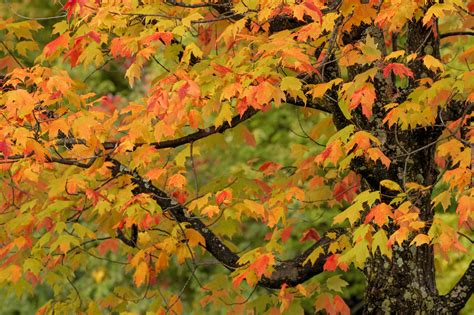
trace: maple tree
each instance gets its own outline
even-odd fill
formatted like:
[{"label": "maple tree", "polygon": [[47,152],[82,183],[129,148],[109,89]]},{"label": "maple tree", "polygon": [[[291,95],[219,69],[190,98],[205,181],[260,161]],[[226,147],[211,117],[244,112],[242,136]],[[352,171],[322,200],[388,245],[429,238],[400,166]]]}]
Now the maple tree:
[{"label": "maple tree", "polygon": [[[305,309],[348,315],[350,311],[340,294],[347,282],[331,272],[356,268],[367,278],[364,309],[366,314],[397,313],[455,314],[465,307],[474,288],[474,266],[469,252],[474,221],[474,191],[472,187],[474,74],[470,66],[474,60],[473,29],[474,1],[287,0],[137,1],[67,0],[57,20],[28,18],[17,14],[0,20],[1,83],[0,100],[0,226],[0,285],[26,295],[40,285],[51,287],[54,296],[37,313],[127,311],[142,300],[150,300],[146,310],[159,313],[183,313],[184,288],[191,282],[198,282],[202,297],[199,302],[202,309],[275,314],[280,313],[303,314]],[[210,154],[222,142],[259,147],[259,138],[244,124],[258,118],[263,125],[266,116],[294,107],[298,113],[289,118],[299,123],[304,141],[295,141],[286,147],[285,165],[275,154],[232,168],[232,161],[216,175],[217,154]],[[118,265],[129,280],[98,299],[88,299],[74,286],[74,279],[98,258]],[[98,94],[89,77],[114,65],[137,94],[128,98]],[[448,293],[440,295],[436,282],[435,259],[447,259],[456,252],[469,262]],[[160,276],[175,265],[191,274],[179,293],[160,283]],[[210,257],[222,267],[208,272],[208,279],[196,277],[200,257]],[[316,221],[320,213],[316,207],[331,215],[329,228],[302,227],[303,220]],[[266,233],[259,239],[245,239],[251,225]],[[48,26],[48,40],[44,45],[36,34]],[[267,288],[254,301],[251,294],[258,288]],[[457,223],[451,226],[445,214],[455,214]],[[323,272],[330,276],[322,281],[310,281]],[[104,274],[92,274],[99,283]]]}]

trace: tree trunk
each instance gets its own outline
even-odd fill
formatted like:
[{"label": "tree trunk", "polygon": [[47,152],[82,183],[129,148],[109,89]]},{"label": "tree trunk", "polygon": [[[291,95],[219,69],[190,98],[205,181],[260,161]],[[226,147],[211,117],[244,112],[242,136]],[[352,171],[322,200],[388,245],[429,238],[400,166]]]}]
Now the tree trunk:
[{"label": "tree trunk", "polygon": [[434,263],[433,248],[427,245],[423,245],[419,247],[399,246],[395,244],[393,247],[393,255],[391,259],[379,254],[368,262],[365,272],[367,278],[366,301],[365,314],[384,314],[388,313],[403,314],[412,314],[416,313],[431,314],[438,314],[439,298],[436,287]]}]

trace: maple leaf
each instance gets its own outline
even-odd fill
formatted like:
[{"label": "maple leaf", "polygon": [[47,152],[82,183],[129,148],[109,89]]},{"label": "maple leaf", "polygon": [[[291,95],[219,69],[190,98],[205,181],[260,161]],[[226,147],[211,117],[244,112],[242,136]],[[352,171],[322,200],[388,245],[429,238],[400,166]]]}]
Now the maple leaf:
[{"label": "maple leaf", "polygon": [[336,295],[334,298],[333,302],[335,307],[336,313],[338,313],[342,315],[347,315],[351,314],[350,309],[344,301],[339,295]]},{"label": "maple leaf", "polygon": [[315,163],[320,164],[324,163],[324,165],[327,165],[327,162],[331,162],[333,165],[337,165],[338,161],[344,156],[344,152],[342,150],[342,143],[339,139],[332,142],[327,145],[325,150],[324,150],[319,154],[318,154],[314,160]]},{"label": "maple leaf", "polygon": [[362,108],[362,112],[369,120],[372,116],[372,107],[376,98],[375,90],[372,84],[368,83],[354,92],[351,98],[351,101],[349,105],[349,109],[352,110],[356,108],[360,105]]},{"label": "maple leaf", "polygon": [[99,198],[101,198],[109,202],[110,202],[110,200],[102,194],[101,194],[97,191],[89,188],[85,190],[86,196],[91,200],[92,200],[94,206],[98,204]]},{"label": "maple leaf", "polygon": [[312,240],[317,241],[320,239],[320,235],[319,234],[314,228],[311,228],[302,233],[304,234],[302,236],[300,239],[300,242],[304,242],[308,240]]},{"label": "maple leaf", "polygon": [[0,141],[0,151],[3,155],[3,158],[6,159],[10,156],[12,152],[10,144],[5,140],[1,140],[3,141]]},{"label": "maple leaf", "polygon": [[392,209],[390,206],[384,203],[380,203],[371,209],[369,213],[367,215],[364,223],[367,224],[373,219],[376,224],[380,227],[384,226],[383,225],[388,223],[388,218],[393,218]]},{"label": "maple leaf", "polygon": [[201,213],[204,215],[207,215],[208,217],[212,217],[218,214],[219,214],[220,210],[218,206],[212,205],[207,205],[202,211],[201,209]]},{"label": "maple leaf", "polygon": [[232,192],[229,190],[225,190],[216,194],[216,203],[219,205],[223,204],[227,205],[230,204],[230,203],[232,199]]},{"label": "maple leaf", "polygon": [[21,266],[17,265],[10,265],[8,269],[9,269],[9,273],[11,282],[16,283],[21,278],[22,274],[22,270]]},{"label": "maple leaf", "polygon": [[444,70],[444,66],[443,65],[439,60],[434,57],[430,55],[427,55],[423,57],[423,62],[425,66],[429,69],[433,71],[441,70],[442,71]]},{"label": "maple leaf", "polygon": [[380,185],[389,189],[393,191],[397,191],[401,192],[402,190],[402,189],[399,184],[393,181],[389,180],[382,180],[381,182],[380,180]]},{"label": "maple leaf", "polygon": [[297,96],[298,91],[301,91],[302,85],[301,81],[298,79],[294,77],[284,77],[281,82],[280,85],[281,90],[286,91],[287,91],[293,95]]},{"label": "maple leaf", "polygon": [[242,134],[247,144],[253,147],[255,147],[257,146],[255,138],[253,135],[254,134],[250,131],[244,126],[242,129]]},{"label": "maple leaf", "polygon": [[313,0],[306,0],[304,3],[304,5],[310,10],[306,12],[314,19],[315,17],[315,15],[311,13],[314,12],[319,19],[320,24],[324,23],[323,22],[323,15],[320,9],[318,8]]},{"label": "maple leaf", "polygon": [[113,252],[117,252],[119,244],[119,240],[114,238],[103,241],[99,245],[98,247],[97,245],[97,249],[100,255],[105,255],[108,251]]},{"label": "maple leaf", "polygon": [[267,270],[267,268],[274,260],[274,258],[272,254],[265,254],[263,255],[262,255],[249,266],[249,269],[255,271],[256,274],[258,278],[261,278],[263,274],[265,274]]},{"label": "maple leaf", "polygon": [[98,268],[92,272],[92,277],[97,284],[101,283],[103,280],[105,276],[105,272],[103,268]]},{"label": "maple leaf", "polygon": [[342,270],[347,271],[348,267],[348,265],[344,263],[339,263],[338,260],[339,256],[340,258],[340,254],[333,254],[327,258],[325,263],[323,266],[323,270],[330,271],[335,271],[337,268],[338,267]]},{"label": "maple leaf", "polygon": [[419,234],[410,242],[410,246],[411,245],[415,244],[416,246],[420,246],[424,244],[429,244],[430,242],[430,238],[428,235],[424,234]]},{"label": "maple leaf", "polygon": [[[214,125],[216,127],[217,127],[223,124],[224,121],[227,121],[227,123],[231,124],[232,118],[232,111],[230,105],[226,103],[227,104],[223,104],[219,113],[215,120]],[[240,113],[242,115],[245,111],[246,109],[244,111]]]},{"label": "maple leaf", "polygon": [[388,61],[392,59],[396,59],[404,55],[405,55],[405,51],[403,50],[396,50],[398,51],[394,51],[389,54],[385,57],[385,61]]},{"label": "maple leaf", "polygon": [[375,161],[380,160],[381,163],[388,169],[390,165],[391,161],[390,160],[380,149],[376,148],[369,148],[366,152],[371,160]]},{"label": "maple leaf", "polygon": [[173,33],[167,32],[156,32],[152,34],[145,37],[142,41],[144,44],[148,44],[151,42],[156,41],[160,41],[166,45],[168,45],[172,42],[173,38]]},{"label": "maple leaf", "polygon": [[354,172],[350,172],[347,176],[343,178],[343,180],[339,182],[334,185],[333,194],[335,200],[339,202],[345,199],[348,203],[352,203],[357,194],[358,188],[360,185],[360,180],[358,176]]},{"label": "maple leaf", "polygon": [[155,168],[150,170],[143,176],[151,180],[156,180],[160,178],[166,171],[165,169],[163,169]]},{"label": "maple leaf", "polygon": [[170,186],[178,189],[182,189],[186,183],[187,181],[185,177],[183,175],[179,174],[174,174],[169,178],[168,183]]},{"label": "maple leaf", "polygon": [[432,20],[434,18],[441,18],[445,16],[445,11],[450,11],[455,9],[453,5],[448,3],[436,3],[430,7],[424,15],[423,19],[422,20],[424,25],[429,24]]},{"label": "maple leaf", "polygon": [[190,110],[188,115],[189,121],[190,126],[193,128],[198,128],[201,123],[202,123],[202,119],[201,115],[198,111],[194,110]]},{"label": "maple leaf", "polygon": [[291,236],[291,233],[293,229],[293,226],[288,226],[290,227],[285,228],[282,233],[281,235],[281,239],[284,244]]},{"label": "maple leaf", "polygon": [[[133,283],[124,282],[83,307],[83,312],[120,311],[125,301],[137,300],[131,286],[156,288],[158,273],[180,270],[187,259],[199,261],[204,251],[233,272],[230,284],[220,268],[207,268],[206,297],[199,303],[210,312],[222,311],[222,300],[229,306],[224,312],[245,313],[302,313],[312,298],[317,310],[333,314],[349,314],[349,308],[337,294],[346,283],[338,276],[304,285],[306,267],[287,274],[286,266],[312,264],[311,276],[323,270],[347,270],[349,264],[370,271],[381,257],[391,265],[410,264],[413,257],[427,245],[435,247],[429,259],[469,254],[460,241],[461,230],[474,222],[471,183],[471,151],[468,144],[474,139],[474,130],[470,129],[473,73],[463,66],[474,61],[474,48],[466,47],[465,38],[454,34],[470,29],[469,13],[474,1],[435,2],[411,1],[346,1],[332,11],[330,1],[233,1],[231,10],[210,10],[197,0],[190,1],[193,8],[172,2],[157,6],[147,1],[104,1],[64,0],[61,7],[67,18],[60,21],[36,36],[32,33],[42,26],[35,20],[0,19],[4,56],[0,58],[0,108],[0,170],[0,227],[0,286],[22,293],[40,283],[58,292],[68,290],[64,277],[89,271],[94,282],[103,284],[105,269],[88,264],[92,257],[76,250],[84,246],[101,256],[111,255],[125,266],[117,272],[132,272]],[[321,207],[322,221],[342,231],[325,233],[325,241],[304,254],[305,262],[285,257],[295,249],[295,236],[318,243],[319,233],[300,224],[315,219],[314,207]],[[387,269],[380,281],[367,281],[367,293],[374,289],[374,282],[423,304],[410,283],[400,285]],[[160,288],[167,303],[152,310],[159,314],[184,312],[182,297],[171,292],[175,284],[163,283]],[[263,291],[251,304],[239,286],[244,279],[249,286],[267,286],[280,289],[273,297]],[[77,313],[77,303],[46,303],[37,313]],[[265,234],[260,247],[241,253],[239,241]],[[445,172],[438,177],[433,167],[422,172],[423,178],[432,178],[434,182],[420,184],[417,165],[434,164]],[[309,129],[310,142],[287,134],[299,122]],[[375,307],[393,310],[407,308],[404,299],[393,299]],[[199,175],[188,164],[190,143],[200,158],[195,160]],[[94,95],[86,92],[111,90],[121,97]],[[426,29],[436,41],[443,39],[442,49],[426,40]],[[414,66],[420,66],[430,73],[416,79]],[[247,109],[259,110],[262,118],[249,118]],[[448,33],[439,36],[436,24],[439,19]],[[363,181],[375,190],[359,191]],[[285,106],[299,106],[297,117]],[[32,1],[26,11],[35,11],[37,1]],[[283,275],[290,286],[271,276]],[[133,90],[119,83],[124,76]],[[439,205],[448,213],[434,215]],[[198,304],[191,299],[185,299],[186,307]],[[458,217],[458,224],[453,228],[449,219]],[[392,41],[403,44],[404,50],[398,50]],[[186,184],[196,176],[196,187]],[[241,121],[255,119],[245,128]],[[255,155],[247,164],[240,159]],[[118,228],[126,238],[116,238]],[[323,259],[323,269],[316,266]]]},{"label": "maple leaf", "polygon": [[470,196],[463,196],[459,199],[458,206],[456,209],[456,213],[460,216],[459,217],[458,225],[460,226],[464,223],[469,221],[467,220],[474,217],[474,197]]},{"label": "maple leaf", "polygon": [[398,63],[391,63],[384,67],[383,72],[384,77],[388,77],[391,71],[402,79],[406,76],[408,77],[412,77],[413,79],[413,72],[409,68],[402,64]]},{"label": "maple leaf", "polygon": [[401,227],[393,233],[390,237],[387,244],[390,248],[396,243],[401,246],[404,240],[405,241],[408,237],[409,229],[406,227]]},{"label": "maple leaf", "polygon": [[227,74],[232,72],[232,69],[214,62],[211,62],[211,65],[216,71],[220,76],[225,76]]},{"label": "maple leaf", "polygon": [[133,276],[133,279],[137,287],[139,287],[144,284],[149,275],[149,268],[147,263],[143,261],[140,263],[139,263]]},{"label": "maple leaf", "polygon": [[326,285],[328,288],[328,289],[339,292],[342,292],[341,288],[347,286],[348,284],[347,282],[340,278],[341,276],[342,275],[337,275],[327,279],[326,284]]},{"label": "maple leaf", "polygon": [[69,42],[69,33],[66,32],[47,44],[44,48],[43,53],[46,57],[50,57],[52,54],[56,52],[58,48],[66,48]]},{"label": "maple leaf", "polygon": [[233,279],[232,283],[234,288],[237,288],[240,284],[242,281],[242,280],[246,278],[249,272],[249,270],[245,270],[245,271],[241,273],[236,277]]},{"label": "maple leaf", "polygon": [[69,21],[74,12],[76,6],[79,5],[80,9],[85,4],[86,0],[67,0],[63,7],[63,10],[67,12],[67,17],[68,21]]},{"label": "maple leaf", "polygon": [[355,133],[352,137],[351,141],[347,144],[347,150],[350,151],[355,151],[356,155],[360,154],[361,153],[371,147],[370,142],[371,144],[371,139],[374,140],[372,135],[370,133],[362,131],[360,131]]},{"label": "maple leaf", "polygon": [[110,47],[110,51],[113,57],[116,58],[120,57],[129,58],[132,56],[132,51],[130,48],[125,45],[125,39],[123,38],[114,38],[111,43]]},{"label": "maple leaf", "polygon": [[332,151],[332,147],[335,145],[331,143],[319,154],[315,160],[316,163],[320,163],[325,161],[328,158]]},{"label": "maple leaf", "polygon": [[331,294],[326,293],[322,293],[324,294],[320,294],[316,300],[315,305],[316,311],[318,311],[325,310],[327,314],[332,315],[337,315],[333,299]]},{"label": "maple leaf", "polygon": [[193,229],[186,229],[185,231],[185,235],[189,243],[189,245],[192,249],[193,248],[200,244],[201,245],[204,247],[205,247],[205,240],[203,236],[197,231]]},{"label": "maple leaf", "polygon": [[263,172],[265,176],[268,176],[274,174],[274,172],[280,169],[281,169],[282,165],[281,164],[270,161],[267,161],[260,166],[258,170]]},{"label": "maple leaf", "polygon": [[159,255],[158,258],[155,263],[155,271],[158,272],[167,268],[169,263],[168,262],[168,254],[162,251]]},{"label": "maple leaf", "polygon": [[374,253],[379,249],[381,253],[389,258],[391,258],[392,257],[391,246],[388,245],[388,239],[386,233],[383,229],[379,229],[373,236],[372,245],[372,253]]}]

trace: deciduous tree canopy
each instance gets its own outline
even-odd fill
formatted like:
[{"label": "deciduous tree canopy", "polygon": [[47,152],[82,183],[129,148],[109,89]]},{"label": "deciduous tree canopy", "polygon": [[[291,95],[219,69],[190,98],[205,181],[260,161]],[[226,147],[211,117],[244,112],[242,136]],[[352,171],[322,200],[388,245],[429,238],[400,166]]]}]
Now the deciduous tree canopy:
[{"label": "deciduous tree canopy", "polygon": [[[336,271],[358,270],[366,277],[365,314],[396,313],[455,314],[465,307],[473,292],[472,231],[474,224],[474,191],[472,187],[474,74],[472,67],[474,56],[474,2],[459,0],[432,1],[376,0],[189,0],[137,0],[115,1],[69,0],[57,5],[58,16],[40,17],[27,8],[29,1],[5,4],[4,18],[0,20],[0,160],[0,286],[19,295],[35,294],[40,286],[52,291],[52,298],[37,311],[41,314],[58,313],[129,311],[144,301],[147,311],[163,314],[191,313],[184,303],[190,283],[197,285],[200,298],[192,303],[204,311],[267,314],[325,311],[329,314],[349,314],[349,307],[339,294],[347,284]],[[124,277],[105,292],[87,296],[77,285],[85,272],[99,283],[104,276],[87,269],[98,260],[119,269]],[[465,262],[449,292],[440,294],[436,281],[435,260],[447,260],[454,255]],[[101,73],[109,73],[111,80],[127,79],[128,91],[122,95],[101,85]],[[251,147],[257,149],[267,140],[265,157],[239,153]],[[176,291],[172,274],[184,272],[187,277]],[[296,134],[281,139],[282,129]],[[330,277],[313,280],[322,272]],[[323,214],[328,224],[317,223]]]}]

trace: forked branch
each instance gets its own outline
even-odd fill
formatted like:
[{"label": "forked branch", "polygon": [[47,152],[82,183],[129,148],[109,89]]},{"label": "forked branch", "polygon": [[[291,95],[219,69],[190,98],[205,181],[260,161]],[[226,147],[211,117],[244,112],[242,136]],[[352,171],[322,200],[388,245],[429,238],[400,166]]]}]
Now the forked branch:
[{"label": "forked branch", "polygon": [[[242,267],[238,262],[240,257],[226,246],[219,237],[212,232],[201,220],[189,212],[185,207],[169,196],[163,191],[153,185],[148,181],[144,179],[136,172],[130,170],[118,161],[112,159],[113,166],[112,171],[114,175],[123,174],[131,176],[131,180],[136,186],[133,191],[134,194],[144,193],[150,195],[162,209],[162,211],[167,212],[179,223],[187,223],[190,227],[198,232],[205,240],[205,249],[220,262],[223,266],[232,271]],[[264,277],[259,281],[258,285],[264,287],[274,289],[278,289],[284,284],[291,286],[295,286],[322,272],[324,264],[329,254],[321,254],[316,260],[314,264],[306,261],[309,256],[316,248],[321,246],[325,251],[333,239],[324,236],[305,252],[291,260],[284,261],[275,266],[275,270],[270,277]]]}]

